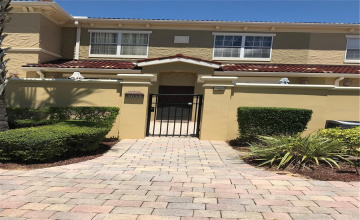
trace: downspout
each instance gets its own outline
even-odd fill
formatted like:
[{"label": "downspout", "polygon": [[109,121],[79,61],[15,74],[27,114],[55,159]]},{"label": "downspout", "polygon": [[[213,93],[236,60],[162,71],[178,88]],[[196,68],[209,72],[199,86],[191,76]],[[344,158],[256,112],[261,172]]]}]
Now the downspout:
[{"label": "downspout", "polygon": [[335,80],[335,86],[338,87],[339,87],[340,83],[340,81],[344,80],[344,77],[343,76],[339,77],[339,78]]},{"label": "downspout", "polygon": [[75,21],[75,25],[77,26],[76,43],[75,51],[75,55],[74,59],[77,60],[79,60],[80,46],[81,30],[81,28],[78,21]]},{"label": "downspout", "polygon": [[41,77],[39,78],[44,79],[44,75],[42,71],[41,70],[37,70],[36,73]]}]

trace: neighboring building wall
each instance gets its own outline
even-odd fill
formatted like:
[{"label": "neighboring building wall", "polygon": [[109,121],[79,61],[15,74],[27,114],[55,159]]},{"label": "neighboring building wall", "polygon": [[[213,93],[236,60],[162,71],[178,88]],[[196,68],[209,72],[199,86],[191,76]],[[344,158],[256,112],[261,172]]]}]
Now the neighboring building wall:
[{"label": "neighboring building wall", "polygon": [[3,46],[11,48],[7,53],[6,58],[11,60],[7,63],[7,68],[10,74],[15,73],[21,78],[30,77],[32,76],[27,76],[26,72],[21,69],[21,66],[30,63],[40,63],[58,59],[60,58],[40,51],[41,49],[60,55],[61,41],[61,28],[57,25],[41,14],[35,13],[28,14],[24,13],[13,13],[15,14],[10,14],[11,20],[9,24],[5,28],[5,34],[8,34],[4,41]]},{"label": "neighboring building wall", "polygon": [[16,73],[21,78],[26,77],[26,71],[21,70],[21,66],[27,63],[38,63],[39,59],[39,52],[29,52],[28,49],[38,49],[40,46],[40,21],[42,15],[38,14],[21,14],[17,13],[15,14],[10,14],[11,22],[5,27],[5,31],[4,33],[8,35],[5,39],[3,43],[4,48],[8,47],[11,48],[6,55],[6,59],[11,59],[7,64],[7,69],[9,72],[9,74]]},{"label": "neighboring building wall", "polygon": [[[43,16],[41,16],[40,25],[40,48],[41,48],[52,53],[59,55],[61,54],[61,44],[62,32],[62,28],[47,18]],[[44,56],[42,54],[39,61],[40,63],[49,61],[59,59],[59,57],[49,56],[50,55]]]},{"label": "neighboring building wall", "polygon": [[344,34],[336,34],[316,33],[312,33],[310,40],[310,47],[308,59],[308,64],[316,64],[339,65],[343,65],[344,63],[346,49],[347,39]]},{"label": "neighboring building wall", "polygon": [[75,48],[76,40],[76,28],[62,28],[61,47],[61,54],[63,59],[74,59]]}]

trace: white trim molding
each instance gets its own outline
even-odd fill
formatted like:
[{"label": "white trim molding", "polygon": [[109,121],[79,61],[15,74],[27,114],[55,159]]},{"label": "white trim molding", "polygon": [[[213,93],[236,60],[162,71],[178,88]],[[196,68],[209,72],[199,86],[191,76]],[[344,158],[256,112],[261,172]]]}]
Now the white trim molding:
[{"label": "white trim molding", "polygon": [[62,56],[58,54],[51,52],[41,48],[23,48],[13,47],[8,49],[9,52],[30,52],[43,53],[57,58],[61,58]]},{"label": "white trim molding", "polygon": [[235,87],[244,87],[261,88],[265,88],[284,89],[315,89],[334,90],[360,90],[360,87],[339,87],[332,85],[314,85],[306,84],[308,85],[292,84],[267,84],[247,83],[235,83]]},{"label": "white trim molding", "polygon": [[100,29],[89,29],[88,32],[101,33],[129,33],[146,34],[150,34],[153,32],[151,31],[143,31],[127,30],[116,30]]},{"label": "white trim molding", "polygon": [[137,63],[138,66],[141,67],[155,65],[170,63],[177,62],[182,62],[197,65],[211,68],[216,69],[220,68],[220,65],[212,63],[207,63],[209,62],[195,60],[181,57],[175,57],[177,58],[172,58],[157,60],[146,61]]},{"label": "white trim molding", "polygon": [[233,36],[276,36],[276,34],[272,33],[250,33],[234,32],[213,32],[212,35],[216,35]]},{"label": "white trim molding", "polygon": [[[148,58],[149,50],[150,35],[153,31],[143,31],[123,30],[117,30],[97,29],[91,29],[87,31],[90,33],[89,54],[87,55],[91,58],[97,58],[95,57],[104,58],[122,58],[137,59],[141,59]],[[117,34],[116,50],[116,54],[93,54],[91,53],[92,49],[92,33],[110,33]],[[147,34],[147,44],[138,44],[138,46],[146,46],[146,54],[144,55],[131,55],[121,54],[122,40],[122,34],[124,33],[137,34]],[[115,45],[115,43],[112,44]]]},{"label": "white trim molding", "polygon": [[234,85],[232,84],[223,84],[225,85],[219,84],[204,84],[203,87],[234,87]]},{"label": "white trim molding", "polygon": [[347,35],[344,37],[349,38],[360,38],[360,35]]},{"label": "white trim molding", "polygon": [[12,78],[8,81],[12,82],[25,83],[34,82],[39,83],[43,82],[60,83],[98,83],[115,84],[119,84],[123,81],[119,80],[112,80],[94,79],[49,79],[43,78],[45,79],[37,78]]},{"label": "white trim molding", "polygon": [[355,64],[359,64],[360,63],[360,59],[356,60],[350,60],[352,59],[348,60],[347,58],[347,55],[348,49],[355,49],[353,48],[348,48],[349,46],[349,39],[357,39],[358,42],[360,39],[360,35],[347,35],[345,36],[347,39],[346,48],[345,52],[344,63],[348,63],[353,64],[351,63]]},{"label": "white trim molding", "polygon": [[155,78],[155,75],[151,74],[117,74],[117,78],[118,77],[125,79],[150,79]]},{"label": "white trim molding", "polygon": [[202,76],[201,79],[205,81],[231,81],[236,80],[239,78],[237,77],[221,76]]},{"label": "white trim molding", "polygon": [[69,72],[73,73],[75,71],[83,72],[88,73],[115,73],[113,74],[120,73],[141,73],[141,70],[123,69],[111,69],[91,68],[60,68],[42,67],[23,67],[20,69],[27,71],[36,71],[40,70],[46,72]]},{"label": "white trim molding", "polygon": [[240,76],[238,77],[244,76],[242,77],[249,76],[253,77],[257,76],[278,77],[310,77],[331,78],[337,78],[341,77],[348,78],[356,78],[360,79],[360,72],[359,70],[359,74],[355,74],[337,73],[307,73],[287,72],[254,72],[234,71],[216,71],[214,72],[215,76]]},{"label": "white trim molding", "polygon": [[[214,41],[213,46],[212,60],[218,60],[222,61],[226,60],[231,61],[252,61],[267,62],[271,61],[272,56],[272,52],[274,37],[277,34],[265,33],[238,33],[218,32],[213,32]],[[271,38],[271,46],[269,47],[255,47],[258,48],[265,48],[270,49],[269,57],[245,57],[246,42],[246,38],[252,36],[272,37]],[[216,40],[217,36],[241,36],[241,45],[239,46],[226,46],[224,45],[219,48],[223,48],[238,49],[238,55],[237,57],[227,56],[226,57],[220,56],[215,56],[215,52],[218,47],[216,45]]]}]

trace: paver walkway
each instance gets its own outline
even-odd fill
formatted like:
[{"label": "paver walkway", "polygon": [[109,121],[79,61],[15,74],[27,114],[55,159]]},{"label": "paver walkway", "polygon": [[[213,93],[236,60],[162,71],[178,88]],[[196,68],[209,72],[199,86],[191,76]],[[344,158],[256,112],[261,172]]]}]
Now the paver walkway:
[{"label": "paver walkway", "polygon": [[65,166],[29,171],[14,171],[0,170],[0,219],[75,219],[79,220],[96,219],[136,219],[140,220],[165,219],[317,219],[324,219],[359,219],[359,182],[347,183],[343,182],[311,181],[272,173],[251,167],[237,158],[235,151],[224,142],[200,141],[194,138],[148,138],[144,140],[123,140],[103,156],[90,161]]}]

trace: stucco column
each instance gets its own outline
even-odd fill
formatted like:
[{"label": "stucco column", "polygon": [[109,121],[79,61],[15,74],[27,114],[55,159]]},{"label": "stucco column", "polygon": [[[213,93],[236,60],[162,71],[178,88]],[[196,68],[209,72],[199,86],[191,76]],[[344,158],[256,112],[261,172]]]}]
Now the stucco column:
[{"label": "stucco column", "polygon": [[149,87],[153,84],[149,81],[155,76],[151,74],[118,74],[119,78],[123,78],[122,85],[122,101],[120,109],[120,124],[119,135],[120,139],[141,139],[145,138],[146,128]]},{"label": "stucco column", "polygon": [[200,136],[200,140],[226,140],[228,135],[228,117],[232,92],[232,87],[234,86],[232,82],[238,78],[236,77],[201,77],[205,82],[204,86],[205,88],[203,109]]}]

